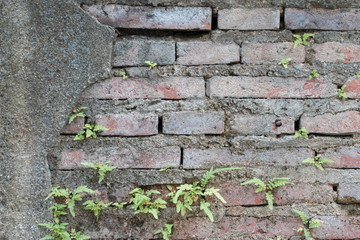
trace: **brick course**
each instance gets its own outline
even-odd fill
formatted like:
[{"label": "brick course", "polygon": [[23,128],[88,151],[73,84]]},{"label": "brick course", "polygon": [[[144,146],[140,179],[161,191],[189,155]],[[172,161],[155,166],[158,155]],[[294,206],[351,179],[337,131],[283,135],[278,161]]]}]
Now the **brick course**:
[{"label": "brick course", "polygon": [[349,43],[329,42],[325,42],[327,43],[319,44],[315,44],[314,43],[313,48],[315,51],[315,58],[320,61],[325,62],[351,63],[356,62],[360,62],[360,45]]}]

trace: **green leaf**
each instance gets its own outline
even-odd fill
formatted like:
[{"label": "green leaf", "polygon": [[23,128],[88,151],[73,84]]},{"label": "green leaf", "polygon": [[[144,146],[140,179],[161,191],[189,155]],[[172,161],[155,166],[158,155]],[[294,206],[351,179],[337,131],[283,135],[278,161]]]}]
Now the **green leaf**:
[{"label": "green leaf", "polygon": [[123,208],[127,203],[128,202],[123,202],[121,203],[113,203],[112,205],[118,208]]},{"label": "green leaf", "polygon": [[310,235],[310,231],[308,229],[304,228],[304,235],[306,239],[307,240],[312,240],[312,239]]},{"label": "green leaf", "polygon": [[207,202],[203,199],[201,199],[200,202],[200,210],[202,210],[206,213],[209,218],[211,222],[215,222],[214,221],[213,215],[209,208],[210,204],[210,203]]},{"label": "green leaf", "polygon": [[269,209],[272,210],[273,210],[273,203],[274,197],[272,193],[270,192],[266,192],[266,199],[268,203]]},{"label": "green leaf", "polygon": [[127,79],[128,77],[126,74],[126,72],[120,72],[120,76],[121,75],[123,79]]},{"label": "green leaf", "polygon": [[293,59],[289,58],[286,58],[284,57],[278,64],[283,66],[284,68],[288,68],[288,66],[289,62]]},{"label": "green leaf", "polygon": [[359,79],[360,77],[360,70],[356,75]]},{"label": "green leaf", "polygon": [[305,213],[302,212],[296,209],[293,209],[293,212],[299,215],[304,225],[307,225],[308,223],[308,218]]},{"label": "green leaf", "polygon": [[309,226],[310,229],[315,228],[321,227],[323,225],[323,221],[322,221],[318,219],[312,219],[311,221],[310,219]]}]

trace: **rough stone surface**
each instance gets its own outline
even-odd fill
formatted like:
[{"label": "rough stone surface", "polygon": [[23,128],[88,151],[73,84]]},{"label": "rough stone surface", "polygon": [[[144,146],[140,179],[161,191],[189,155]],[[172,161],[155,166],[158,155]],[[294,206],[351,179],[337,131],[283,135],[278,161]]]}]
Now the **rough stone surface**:
[{"label": "rough stone surface", "polygon": [[195,77],[179,77],[157,78],[146,79],[144,78],[130,78],[124,79],[120,77],[115,77],[105,81],[95,84],[81,95],[86,98],[109,99],[122,99],[145,98],[175,99],[194,98],[200,98],[205,96],[205,83],[203,78]]},{"label": "rough stone surface", "polygon": [[113,66],[146,66],[145,61],[150,61],[158,64],[159,65],[173,64],[175,60],[175,43],[170,41],[159,41],[140,39],[135,39],[133,40],[125,40],[117,41],[114,46],[113,53]]},{"label": "rough stone surface", "polygon": [[360,238],[360,217],[356,216],[319,216],[315,218],[323,220],[323,227],[312,229],[312,235],[314,238],[327,239],[356,239]]},{"label": "rough stone surface", "polygon": [[279,29],[280,23],[280,9],[262,8],[251,9],[241,8],[223,9],[218,11],[218,29],[228,29],[251,30],[258,30],[267,29],[274,30]]},{"label": "rough stone surface", "polygon": [[314,44],[313,48],[315,51],[315,58],[320,61],[326,62],[347,63],[360,62],[360,45],[350,43],[330,42],[326,42],[328,43],[318,44]]},{"label": "rough stone surface", "polygon": [[113,32],[109,29],[100,25],[73,3],[68,1],[43,1],[39,0],[29,1],[1,1],[1,18],[0,29],[1,55],[0,59],[1,71],[0,84],[1,88],[0,99],[1,124],[0,137],[0,183],[1,187],[0,200],[0,239],[39,239],[43,234],[37,223],[42,222],[47,222],[50,218],[47,204],[44,200],[50,189],[50,174],[46,159],[47,152],[58,135],[74,105],[77,97],[86,86],[95,81],[109,75]]},{"label": "rough stone surface", "polygon": [[351,98],[360,98],[360,78],[356,77],[352,77],[354,78],[350,78],[344,85],[346,85],[344,91],[350,99]]},{"label": "rough stone surface", "polygon": [[325,81],[320,78],[311,80],[305,79],[286,78],[266,77],[213,77],[208,80],[207,90],[207,95],[211,97],[226,97],[249,98],[325,98],[335,96],[337,95],[337,86]]},{"label": "rough stone surface", "polygon": [[84,9],[97,18],[99,22],[117,28],[146,29],[163,29],[186,30],[211,30],[211,23],[212,13],[211,8],[191,8],[169,7],[166,8],[162,7],[148,7],[144,6],[136,7],[117,5],[95,5],[93,6],[84,6]]},{"label": "rough stone surface", "polygon": [[338,187],[338,202],[343,203],[349,204],[352,203],[360,203],[360,183],[346,184],[342,184],[340,183]]},{"label": "rough stone surface", "polygon": [[84,124],[84,118],[80,117],[77,117],[77,118],[72,121],[74,122],[68,123],[68,120],[63,127],[60,132],[62,134],[76,134],[81,131],[83,130]]},{"label": "rough stone surface", "polygon": [[299,9],[287,8],[285,11],[285,24],[286,28],[291,29],[331,30],[360,30],[360,11],[357,9],[338,9],[334,10],[324,9]]},{"label": "rough stone surface", "polygon": [[338,168],[360,168],[360,148],[358,147],[339,147],[337,148],[331,148],[327,149],[324,153],[322,153],[324,158],[325,157],[330,159],[335,162],[333,163],[327,163],[326,166],[328,166]]},{"label": "rough stone surface", "polygon": [[240,47],[236,44],[222,44],[210,42],[177,42],[177,64],[188,65],[215,64],[227,63],[240,62]]}]

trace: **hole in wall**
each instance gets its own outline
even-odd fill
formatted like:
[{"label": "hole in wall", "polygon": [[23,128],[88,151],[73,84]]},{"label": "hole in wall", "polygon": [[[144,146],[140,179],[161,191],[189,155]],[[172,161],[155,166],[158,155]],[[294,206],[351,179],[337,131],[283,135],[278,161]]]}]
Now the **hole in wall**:
[{"label": "hole in wall", "polygon": [[338,188],[338,186],[337,185],[333,185],[333,191],[337,192]]},{"label": "hole in wall", "polygon": [[300,118],[296,120],[295,119],[294,125],[295,131],[298,131],[300,128]]},{"label": "hole in wall", "polygon": [[163,133],[163,118],[161,115],[158,119],[158,132],[159,134]]},{"label": "hole in wall", "polygon": [[218,19],[217,12],[213,11],[211,25],[211,30],[216,30],[218,26]]}]

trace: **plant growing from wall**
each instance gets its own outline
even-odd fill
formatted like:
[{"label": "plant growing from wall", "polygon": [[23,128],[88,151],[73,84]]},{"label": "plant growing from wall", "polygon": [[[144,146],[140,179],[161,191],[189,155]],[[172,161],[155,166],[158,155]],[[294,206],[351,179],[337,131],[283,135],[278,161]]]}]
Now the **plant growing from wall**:
[{"label": "plant growing from wall", "polygon": [[174,165],[170,164],[165,167],[160,169],[159,171],[162,172],[166,172]]},{"label": "plant growing from wall", "polygon": [[316,78],[320,76],[318,72],[316,71],[318,70],[312,70],[312,71],[309,76],[309,80],[313,79],[311,78]]},{"label": "plant growing from wall", "polygon": [[294,43],[294,48],[295,48],[300,44],[305,45],[303,46],[307,46],[308,42],[307,41],[310,37],[314,37],[314,34],[308,33],[304,33],[303,36],[295,34],[292,36],[296,39]]},{"label": "plant growing from wall", "polygon": [[285,177],[283,178],[273,178],[271,179],[266,183],[257,178],[254,178],[241,184],[242,185],[253,184],[257,186],[257,189],[254,191],[257,193],[261,192],[265,192],[267,202],[270,210],[273,210],[273,201],[274,199],[273,190],[277,188],[288,184],[292,184],[293,185],[294,183],[287,181],[291,178],[287,178]]},{"label": "plant growing from wall", "polygon": [[[206,188],[207,183],[210,179],[215,177],[215,174],[224,171],[242,169],[238,167],[228,168],[222,168],[214,170],[212,166],[211,169],[204,174],[200,182],[196,181],[191,184],[183,184],[177,187],[177,190],[172,192],[167,195],[171,197],[171,203],[176,204],[176,211],[183,216],[185,215],[187,210],[192,211],[192,205],[195,201],[200,200],[200,210],[204,211],[212,222],[214,221],[213,215],[209,208],[211,203],[205,201],[206,196],[210,196],[215,195],[221,202],[226,203],[226,202],[220,194],[219,189],[211,188]],[[168,186],[169,190],[171,191],[172,187]]]},{"label": "plant growing from wall", "polygon": [[93,168],[93,169],[98,171],[99,179],[98,183],[101,183],[103,181],[106,174],[106,173],[110,172],[116,168],[118,167],[114,166],[111,166],[109,165],[110,161],[109,161],[102,163],[98,160],[96,164],[96,165],[91,163],[85,162],[81,163],[82,165],[87,166]]},{"label": "plant growing from wall", "polygon": [[158,65],[156,64],[158,63],[156,63],[149,61],[145,61],[145,63],[149,66],[149,70],[151,70]]},{"label": "plant growing from wall", "polygon": [[172,230],[173,224],[165,224],[165,227],[164,227],[160,229],[156,230],[154,234],[162,234],[164,240],[169,240],[169,236],[171,236],[172,232]]},{"label": "plant growing from wall", "polygon": [[152,202],[151,195],[154,194],[160,194],[160,192],[156,190],[150,190],[145,193],[143,189],[139,188],[136,188],[130,192],[132,196],[132,198],[128,201],[131,205],[131,207],[135,210],[135,214],[140,213],[150,213],[155,217],[153,218],[158,219],[159,208],[160,209],[166,208],[166,204],[168,204],[163,199],[159,198]]},{"label": "plant growing from wall", "polygon": [[295,136],[294,134],[293,138],[297,138],[299,137],[303,138],[307,138],[307,134],[308,136],[309,132],[308,133],[305,127],[301,127],[296,133],[295,131]]},{"label": "plant growing from wall", "polygon": [[127,77],[126,72],[120,72],[120,74],[124,80],[128,78],[128,75]]},{"label": "plant growing from wall", "polygon": [[297,230],[299,232],[304,232],[304,235],[307,240],[311,240],[312,238],[311,239],[310,229],[315,228],[321,227],[323,222],[321,220],[317,219],[308,219],[308,218],[305,213],[295,209],[292,211],[299,215],[304,225]]},{"label": "plant growing from wall", "polygon": [[284,57],[278,64],[283,66],[284,68],[288,68],[288,66],[289,62],[293,59],[289,58],[286,58]]},{"label": "plant growing from wall", "polygon": [[359,79],[360,77],[360,70],[356,75]]},{"label": "plant growing from wall", "polygon": [[110,130],[107,128],[99,125],[93,124],[85,124],[83,130],[78,133],[74,138],[74,140],[83,140],[86,138],[91,138],[89,137],[96,138],[97,138],[97,132],[103,130],[108,131],[106,130]]},{"label": "plant growing from wall", "polygon": [[341,99],[347,99],[348,97],[346,93],[345,94],[344,90],[346,87],[346,85],[343,85],[342,87],[338,89],[338,97]]},{"label": "plant growing from wall", "polygon": [[87,109],[87,107],[80,107],[78,108],[73,110],[73,114],[70,116],[69,123],[73,122],[75,118],[80,117],[85,118],[86,116],[84,112],[83,114],[82,110]]},{"label": "plant growing from wall", "polygon": [[96,218],[98,220],[101,210],[103,210],[107,208],[113,204],[112,202],[104,203],[103,201],[95,200],[97,201],[89,200],[82,204],[85,206],[84,209],[87,210],[93,211],[94,215]]},{"label": "plant growing from wall", "polygon": [[322,165],[322,164],[327,163],[331,163],[335,162],[327,158],[322,158],[321,155],[318,155],[313,158],[308,158],[304,160],[303,159],[303,163],[309,163],[313,164],[318,168],[323,171],[324,171],[324,169]]}]

